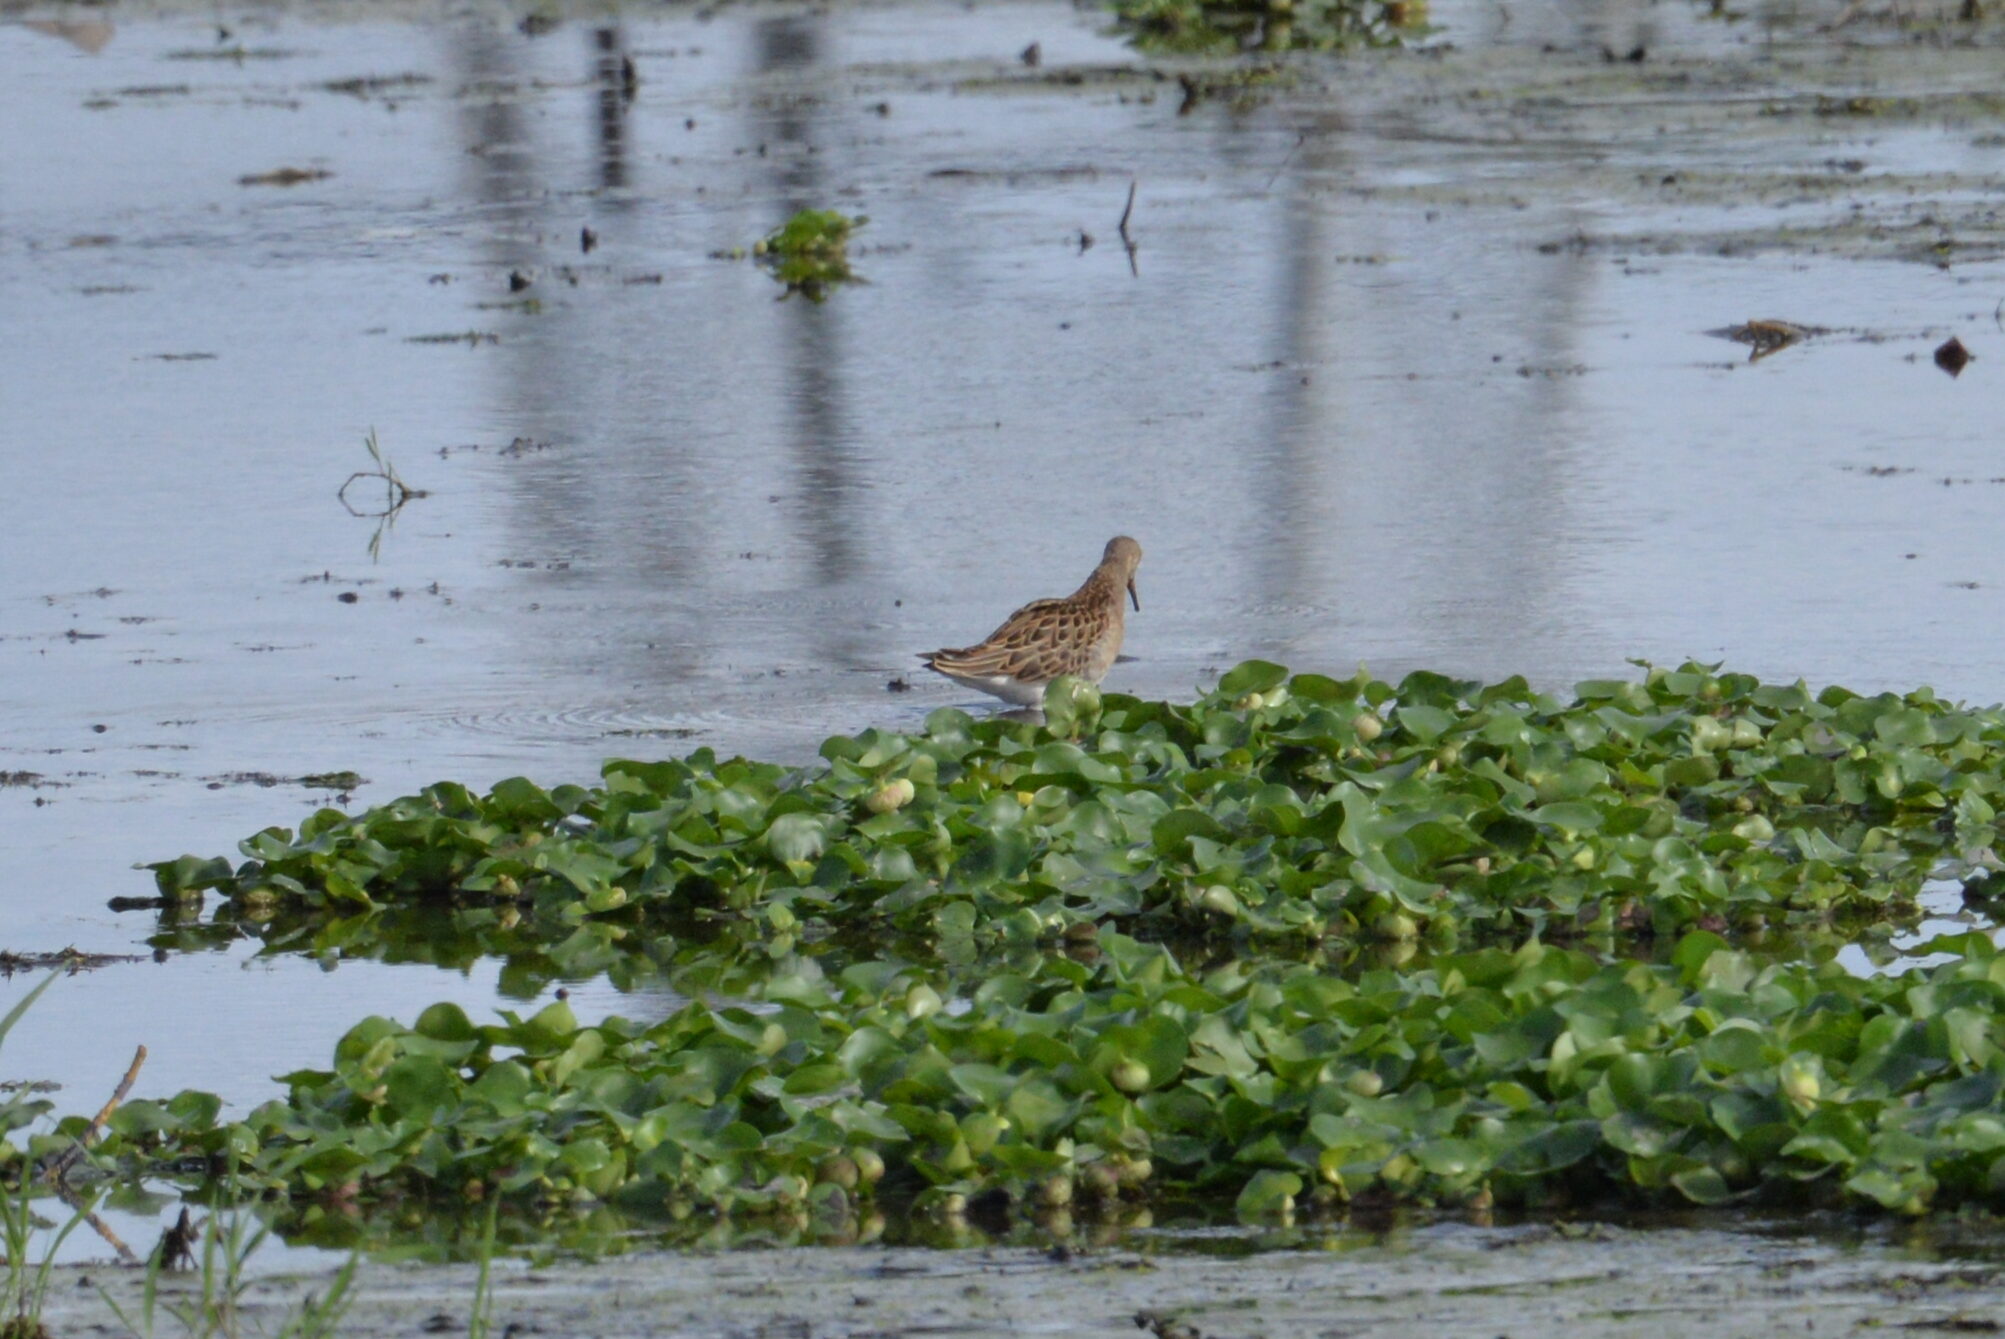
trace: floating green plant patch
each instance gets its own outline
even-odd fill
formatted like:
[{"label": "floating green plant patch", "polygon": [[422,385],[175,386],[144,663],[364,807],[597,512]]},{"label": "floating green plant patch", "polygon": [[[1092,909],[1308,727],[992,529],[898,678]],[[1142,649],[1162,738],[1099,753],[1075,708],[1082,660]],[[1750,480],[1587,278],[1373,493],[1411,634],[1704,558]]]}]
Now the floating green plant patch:
[{"label": "floating green plant patch", "polygon": [[[1044,727],[937,710],[920,731],[830,738],[811,769],[716,757],[610,762],[594,788],[505,781],[483,796],[449,782],[354,816],[332,810],[246,839],[239,862],[191,856],[153,866],[173,935],[262,927],[326,953],[385,943],[430,920],[433,961],[473,946],[588,971],[660,965],[692,1001],[663,1022],[581,1025],[564,1003],[483,1025],[442,1004],[407,1025],[372,1017],[348,1033],[329,1068],[286,1075],[286,1095],[233,1122],[206,1093],[121,1106],[92,1157],[109,1170],[235,1182],[285,1195],[307,1216],[453,1196],[831,1222],[838,1240],[870,1199],[895,1192],[950,1218],[975,1195],[1055,1209],[1194,1195],[1252,1217],[1355,1200],[1532,1204],[1578,1195],[1711,1204],[1741,1198],[1875,1205],[1903,1213],[2005,1199],[2005,956],[1978,933],[1925,945],[1950,961],[1893,975],[1857,977],[1826,952],[1765,964],[1721,933],[1902,924],[1927,880],[1963,879],[1985,906],[2005,759],[2005,711],[1761,682],[1698,665],[1582,685],[1564,702],[1524,684],[1302,676],[1256,660],[1189,706],[1109,696],[1072,680],[1053,686]],[[1323,945],[1430,946],[1430,960],[1331,971]],[[1555,940],[1654,935],[1667,961],[1617,962]]]},{"label": "floating green plant patch", "polygon": [[1425,942],[1439,948],[1492,936],[1610,936],[1911,921],[1926,880],[1977,878],[1996,866],[1997,806],[2005,786],[2005,711],[1947,706],[1923,690],[1902,697],[1774,685],[1700,666],[1580,685],[1572,702],[1535,692],[1520,679],[1485,686],[1417,672],[1395,687],[1363,675],[1342,681],[1249,661],[1191,706],[1109,696],[1065,680],[1047,698],[1048,727],[936,710],[914,736],[875,730],[824,742],[822,766],[803,770],[698,752],[683,760],[609,762],[598,787],[505,781],[484,796],[447,782],[356,815],[322,809],[296,832],[271,827],[241,843],[242,862],[192,856],[152,865],[162,892],[189,912],[207,890],[223,895],[225,920],[306,914],[348,919],[419,901],[481,911],[500,929],[555,945],[593,924],[656,935],[699,922],[788,945],[805,933],[909,934],[944,943],[1046,945],[1111,925],[1133,934]]},{"label": "floating green plant patch", "polygon": [[824,300],[833,285],[852,279],[847,249],[850,236],[868,220],[829,210],[802,209],[789,219],[787,223],[754,245],[753,252],[786,287],[788,294],[798,292],[816,302]]},{"label": "floating green plant patch", "polygon": [[1142,50],[1208,54],[1242,51],[1331,50],[1394,45],[1427,32],[1427,0],[1112,0],[1118,27]]},{"label": "floating green plant patch", "polygon": [[790,1216],[837,1212],[898,1186],[945,1214],[985,1191],[1035,1206],[1109,1206],[1170,1191],[1204,1194],[1254,1216],[1357,1199],[1524,1204],[1615,1194],[1648,1202],[1860,1203],[1905,1213],[2005,1198],[2005,957],[1981,934],[1931,944],[1954,960],[1892,976],[1855,977],[1835,962],[1760,964],[1705,931],[1686,936],[1669,964],[1614,963],[1540,943],[1447,956],[1421,972],[1371,971],[1350,982],[1301,965],[1187,971],[1167,951],[1108,931],[1091,965],[1056,954],[993,976],[962,998],[944,999],[924,970],[897,963],[859,963],[830,979],[808,968],[769,980],[757,1002],[692,1002],[653,1027],[616,1019],[581,1027],[566,1003],[479,1026],[453,1004],[433,1005],[410,1026],[371,1017],[338,1043],[332,1068],[285,1075],[287,1094],[230,1123],[204,1093],[121,1106],[92,1158],[130,1172],[228,1177],[320,1205],[497,1196]]}]

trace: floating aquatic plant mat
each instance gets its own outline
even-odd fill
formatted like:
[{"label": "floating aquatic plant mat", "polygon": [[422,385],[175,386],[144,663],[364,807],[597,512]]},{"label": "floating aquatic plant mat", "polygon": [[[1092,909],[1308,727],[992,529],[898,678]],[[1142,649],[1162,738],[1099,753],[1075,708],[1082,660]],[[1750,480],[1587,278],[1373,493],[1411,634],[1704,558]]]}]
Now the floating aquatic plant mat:
[{"label": "floating aquatic plant mat", "polygon": [[[812,770],[717,758],[609,763],[598,788],[505,782],[485,796],[448,783],[352,817],[334,810],[247,839],[242,863],[191,857],[154,866],[172,921],[215,893],[214,925],[324,952],[367,951],[375,925],[418,903],[465,931],[600,962],[631,954],[666,966],[692,1002],[662,1022],[579,1025],[565,1002],[484,1025],[443,1004],[407,1025],[372,1017],[339,1043],[332,1068],[286,1075],[287,1094],[230,1123],[205,1094],[124,1105],[92,1156],[103,1167],[219,1175],[324,1205],[497,1194],[801,1217],[850,1214],[861,1199],[900,1187],[947,1213],[980,1194],[1060,1207],[1195,1191],[1253,1214],[1357,1199],[1529,1204],[1580,1194],[1718,1203],[1742,1197],[1871,1202],[1903,1213],[2005,1197],[2005,959],[1980,932],[1932,942],[1942,964],[1861,977],[1833,959],[1847,935],[1913,922],[1927,880],[1981,880],[1994,864],[2005,711],[1768,684],[1698,666],[1579,686],[1570,702],[1510,682],[1336,680],[1251,661],[1193,705],[1137,701],[1062,682],[1041,727],[939,710],[920,733],[831,738]],[[1379,965],[1336,971],[1324,949],[1374,937],[1394,947]],[[1754,947],[1788,927],[1793,958]],[[1650,939],[1656,962],[1617,956]]]},{"label": "floating aquatic plant mat", "polygon": [[239,921],[305,908],[334,919],[420,902],[486,908],[496,924],[563,936],[595,921],[645,932],[650,916],[750,922],[766,935],[793,935],[812,925],[1035,944],[1113,923],[1128,931],[1441,939],[1479,933],[1609,934],[1881,921],[1914,916],[1923,882],[1988,871],[2005,779],[2005,712],[1945,706],[1924,690],[1904,698],[1775,686],[1694,666],[1635,682],[1585,682],[1571,703],[1534,692],[1520,679],[1487,686],[1416,673],[1395,687],[1365,678],[1340,681],[1252,661],[1226,674],[1217,692],[1189,706],[1114,697],[1068,682],[1048,705],[1046,727],[937,710],[917,736],[873,730],[823,743],[825,767],[804,771],[699,752],[682,761],[608,763],[600,788],[505,781],[483,796],[448,782],[355,816],[325,808],[293,832],[271,827],[242,843],[245,862],[187,857],[151,866],[170,900],[216,892]]}]

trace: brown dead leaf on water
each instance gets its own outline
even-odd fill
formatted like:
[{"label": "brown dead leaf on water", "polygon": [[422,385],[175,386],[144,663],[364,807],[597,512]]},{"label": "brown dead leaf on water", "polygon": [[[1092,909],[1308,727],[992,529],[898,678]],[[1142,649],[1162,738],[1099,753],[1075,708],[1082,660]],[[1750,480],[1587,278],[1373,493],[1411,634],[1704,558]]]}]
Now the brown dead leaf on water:
[{"label": "brown dead leaf on water", "polygon": [[1751,319],[1743,324],[1729,327],[1713,333],[1750,346],[1749,362],[1756,362],[1782,349],[1798,343],[1814,334],[1823,333],[1817,328],[1773,319]]},{"label": "brown dead leaf on water", "polygon": [[1748,363],[1758,363],[1772,353],[1806,341],[1815,335],[1829,335],[1830,331],[1819,325],[1797,325],[1792,321],[1759,321],[1755,319],[1739,325],[1729,325],[1717,331],[1706,331],[1706,335],[1717,335],[1722,339],[1729,339],[1738,345],[1748,345]]}]

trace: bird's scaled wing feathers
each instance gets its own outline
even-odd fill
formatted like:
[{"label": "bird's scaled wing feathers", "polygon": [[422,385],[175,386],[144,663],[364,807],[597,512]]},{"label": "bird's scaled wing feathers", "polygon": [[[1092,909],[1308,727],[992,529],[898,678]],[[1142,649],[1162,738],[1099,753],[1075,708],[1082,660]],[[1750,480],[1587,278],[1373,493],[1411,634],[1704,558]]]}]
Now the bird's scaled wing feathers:
[{"label": "bird's scaled wing feathers", "polygon": [[1037,600],[1020,608],[982,642],[970,647],[937,651],[923,657],[936,670],[960,677],[1007,675],[1025,681],[1046,681],[1064,674],[1086,673],[1105,616],[1062,599]]}]

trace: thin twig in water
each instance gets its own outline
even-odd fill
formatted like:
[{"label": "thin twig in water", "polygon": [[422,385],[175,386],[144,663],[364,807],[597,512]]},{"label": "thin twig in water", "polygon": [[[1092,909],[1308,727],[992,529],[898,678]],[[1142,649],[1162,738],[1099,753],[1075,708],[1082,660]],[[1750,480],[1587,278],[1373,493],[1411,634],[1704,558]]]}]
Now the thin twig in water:
[{"label": "thin twig in water", "polygon": [[1119,222],[1117,230],[1123,244],[1130,266],[1132,275],[1138,276],[1138,266],[1136,258],[1137,245],[1129,233],[1129,223],[1135,202],[1138,184],[1137,180],[1131,180],[1125,206]]},{"label": "thin twig in water", "polygon": [[1263,194],[1271,191],[1276,181],[1281,174],[1289,165],[1295,155],[1306,140],[1306,132],[1299,134],[1287,154],[1271,175],[1263,188]]},{"label": "thin twig in water", "polygon": [[84,1132],[70,1147],[50,1162],[43,1172],[44,1179],[60,1184],[98,1135],[129,1092],[147,1056],[146,1048],[142,1045],[137,1047],[133,1061],[110,1098],[91,1121]]},{"label": "thin twig in water", "polygon": [[55,1188],[58,1195],[71,1209],[82,1216],[84,1221],[109,1245],[116,1251],[122,1263],[133,1266],[140,1264],[139,1258],[108,1224],[89,1208],[80,1195],[71,1187],[60,1181]]}]

